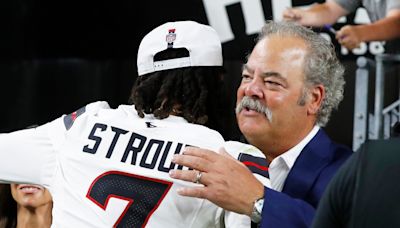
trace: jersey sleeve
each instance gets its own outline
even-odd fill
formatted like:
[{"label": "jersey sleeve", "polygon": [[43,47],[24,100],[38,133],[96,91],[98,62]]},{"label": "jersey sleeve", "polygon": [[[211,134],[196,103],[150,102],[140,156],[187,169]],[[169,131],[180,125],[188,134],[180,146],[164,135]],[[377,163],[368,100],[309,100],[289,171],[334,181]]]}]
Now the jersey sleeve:
[{"label": "jersey sleeve", "polygon": [[25,183],[38,184],[50,188],[57,167],[57,163],[60,149],[63,145],[67,131],[71,128],[80,115],[85,114],[95,114],[101,110],[110,106],[105,102],[94,102],[68,115],[64,115],[57,119],[36,128],[21,130],[9,133],[0,134],[0,181],[10,183]]},{"label": "jersey sleeve", "polygon": [[52,126],[61,120],[57,119],[55,121],[36,128],[28,129],[5,134],[0,134],[0,180],[4,182],[26,183],[39,184],[47,187],[51,181],[56,165],[56,155],[52,141],[49,136],[49,131]]}]

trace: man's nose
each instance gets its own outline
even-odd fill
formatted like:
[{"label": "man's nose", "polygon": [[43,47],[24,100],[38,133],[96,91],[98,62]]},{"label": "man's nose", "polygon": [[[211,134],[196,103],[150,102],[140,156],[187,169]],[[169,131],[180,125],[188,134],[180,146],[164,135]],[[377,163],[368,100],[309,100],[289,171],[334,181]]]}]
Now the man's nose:
[{"label": "man's nose", "polygon": [[248,83],[246,88],[245,89],[245,95],[250,97],[257,98],[261,99],[264,98],[263,90],[262,88],[264,85],[263,81],[258,78],[253,78],[253,80],[249,83]]}]

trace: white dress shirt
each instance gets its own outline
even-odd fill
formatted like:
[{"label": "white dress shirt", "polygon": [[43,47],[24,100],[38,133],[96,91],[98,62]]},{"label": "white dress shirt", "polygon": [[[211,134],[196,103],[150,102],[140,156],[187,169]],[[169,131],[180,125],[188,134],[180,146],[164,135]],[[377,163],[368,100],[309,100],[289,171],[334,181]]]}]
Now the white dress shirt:
[{"label": "white dress shirt", "polygon": [[290,149],[274,159],[269,166],[269,171],[271,186],[271,188],[277,191],[282,191],[283,187],[288,174],[292,168],[297,158],[300,154],[303,149],[312,139],[316,135],[320,128],[319,126],[315,125],[308,135],[299,143],[295,146]]}]

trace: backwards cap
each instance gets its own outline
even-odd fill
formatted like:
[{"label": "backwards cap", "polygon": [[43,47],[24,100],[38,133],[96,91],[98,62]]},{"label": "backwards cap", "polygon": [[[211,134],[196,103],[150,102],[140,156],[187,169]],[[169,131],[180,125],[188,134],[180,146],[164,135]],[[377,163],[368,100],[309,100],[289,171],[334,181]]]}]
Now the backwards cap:
[{"label": "backwards cap", "polygon": [[[168,22],[154,29],[143,38],[140,44],[138,52],[137,61],[138,74],[139,76],[153,72],[185,67],[202,66],[222,66],[223,64],[221,42],[216,32],[212,27],[192,21],[180,21],[176,22]],[[154,61],[154,55],[169,48],[186,48],[189,52],[189,56],[180,58],[169,59],[160,61]]]}]

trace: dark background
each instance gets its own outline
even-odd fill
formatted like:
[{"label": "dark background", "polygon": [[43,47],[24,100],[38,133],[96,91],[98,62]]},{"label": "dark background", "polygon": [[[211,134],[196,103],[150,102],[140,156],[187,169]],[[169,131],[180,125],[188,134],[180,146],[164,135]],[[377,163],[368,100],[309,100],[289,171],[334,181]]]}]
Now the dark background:
[{"label": "dark background", "polygon": [[[1,0],[0,5],[0,32],[0,72],[1,76],[0,91],[1,110],[0,115],[0,132],[7,132],[23,128],[35,124],[43,124],[65,114],[72,112],[88,103],[99,100],[106,100],[114,109],[119,104],[127,102],[131,87],[136,77],[136,55],[140,39],[153,28],[168,21],[183,20],[194,20],[204,24],[208,24],[202,0],[137,1],[129,0],[110,1],[44,0]],[[225,78],[226,94],[230,101],[225,105],[231,112],[226,117],[226,129],[221,130],[226,139],[237,139],[241,136],[237,128],[233,111],[236,98],[236,89],[240,81],[241,65],[254,44],[255,35],[246,35],[244,31],[245,27],[240,2],[226,7],[235,39],[223,44],[224,62],[227,73]],[[335,141],[346,144],[351,148],[354,95],[355,55],[340,56],[346,68],[346,78],[345,98],[339,107],[340,111],[334,112],[326,129]],[[271,1],[261,0],[265,19],[272,19]],[[308,4],[314,1],[293,1],[293,5]],[[334,28],[340,28],[341,24],[336,24]]]}]

